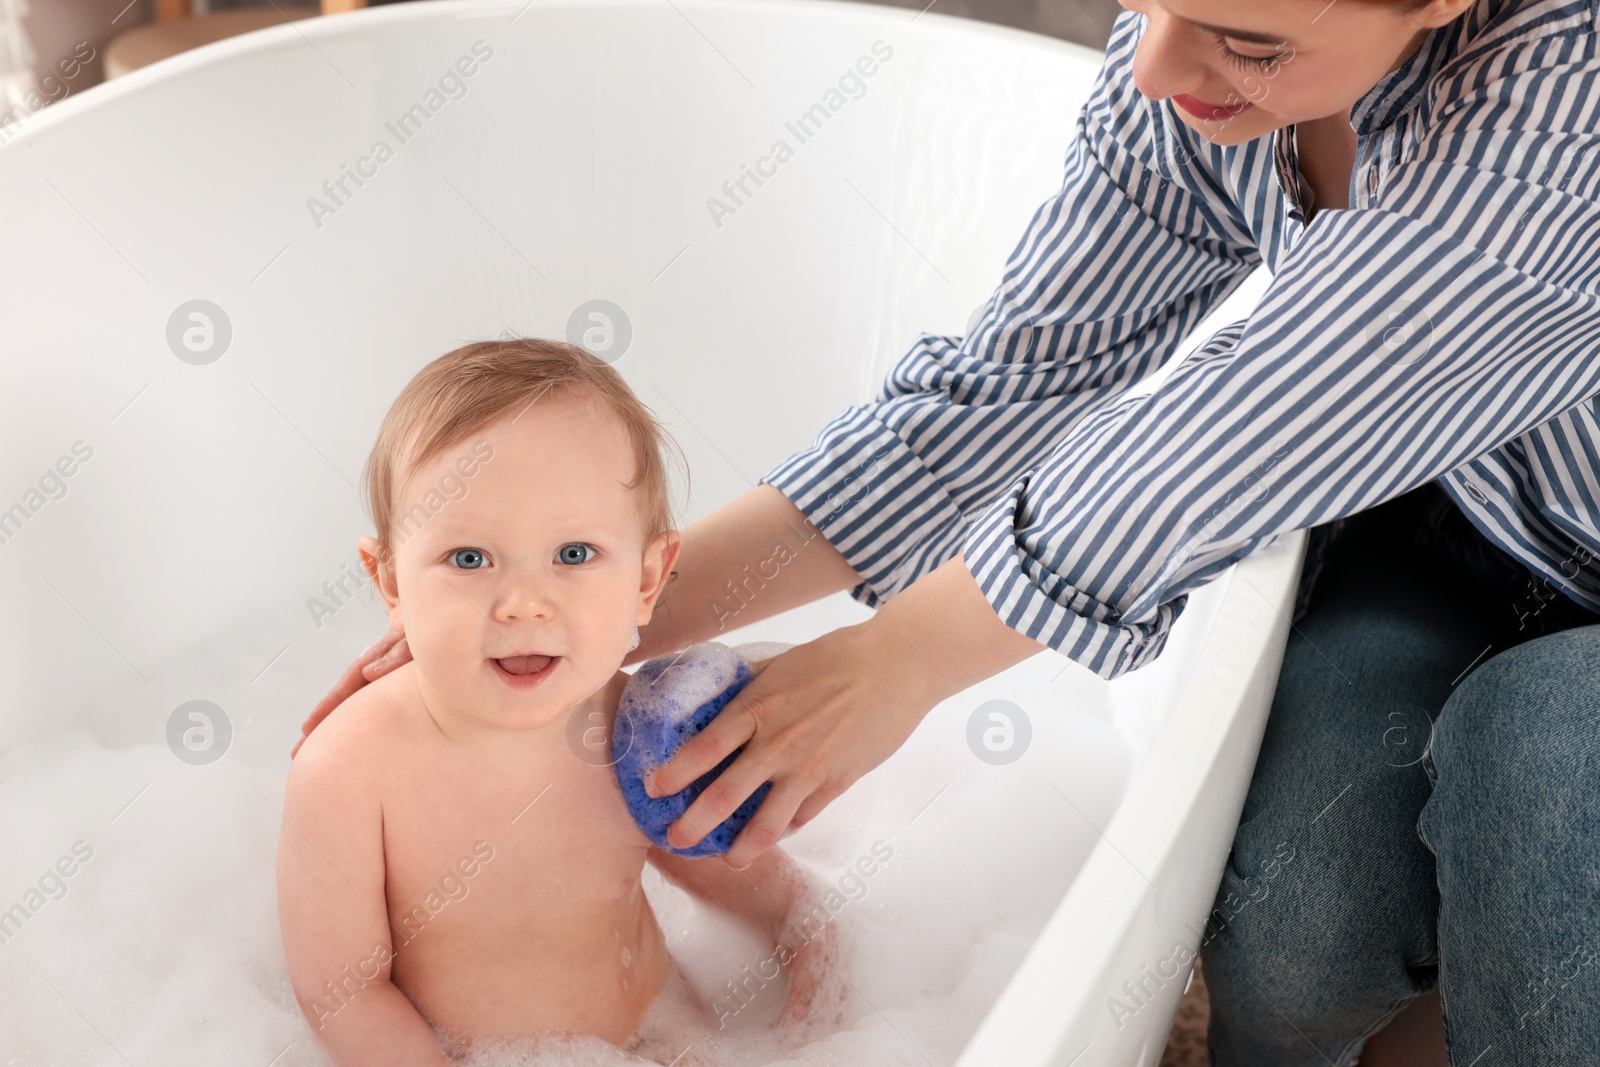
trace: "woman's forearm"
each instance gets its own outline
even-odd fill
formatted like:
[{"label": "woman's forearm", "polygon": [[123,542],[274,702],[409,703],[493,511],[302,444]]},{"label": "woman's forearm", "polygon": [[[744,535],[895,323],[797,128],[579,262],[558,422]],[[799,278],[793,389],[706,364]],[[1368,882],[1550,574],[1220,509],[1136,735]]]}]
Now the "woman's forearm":
[{"label": "woman's forearm", "polygon": [[683,530],[675,577],[657,603],[651,622],[640,629],[641,645],[624,659],[624,666],[708,640],[718,640],[728,632],[855,585],[861,580],[842,556],[791,501],[771,485],[762,484]]},{"label": "woman's forearm", "polygon": [[918,694],[923,710],[1051,647],[1005,625],[966,566],[963,554],[958,555],[926,574],[889,601],[864,625],[870,628],[883,647],[882,661],[904,664],[909,669],[898,685],[902,692]]}]

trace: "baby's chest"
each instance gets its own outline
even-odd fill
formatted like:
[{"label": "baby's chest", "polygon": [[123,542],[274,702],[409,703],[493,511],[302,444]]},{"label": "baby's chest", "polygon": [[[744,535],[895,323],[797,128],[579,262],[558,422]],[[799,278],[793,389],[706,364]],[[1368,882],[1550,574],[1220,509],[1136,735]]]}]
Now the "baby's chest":
[{"label": "baby's chest", "polygon": [[616,907],[637,892],[646,843],[628,815],[608,768],[585,767],[531,781],[484,773],[428,777],[386,799],[384,806],[385,890],[392,925],[424,921],[462,929],[483,924],[500,929],[518,925],[556,925]]}]

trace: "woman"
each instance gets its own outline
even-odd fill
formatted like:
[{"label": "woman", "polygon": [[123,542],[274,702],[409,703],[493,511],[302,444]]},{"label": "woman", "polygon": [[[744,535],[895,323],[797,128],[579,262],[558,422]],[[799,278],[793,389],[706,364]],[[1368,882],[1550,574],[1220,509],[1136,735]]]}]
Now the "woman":
[{"label": "woman", "polygon": [[[1066,159],[1065,183],[1035,214],[986,310],[966,338],[920,336],[871,403],[851,407],[749,493],[685,531],[679,575],[630,663],[719,635],[715,605],[729,581],[808,521],[819,531],[741,613],[741,624],[843,589],[878,613],[764,663],[758,678],[656,776],[657,793],[680,789],[742,743],[746,748],[673,830],[687,847],[768,779],[775,786],[728,856],[745,864],[894,751],[936,702],[1049,647],[1110,679],[1156,658],[1190,591],[1287,531],[1312,528],[1312,542],[1274,705],[1218,901],[1244,896],[1280,842],[1298,843],[1293,872],[1204,946],[1217,1065],[1342,1064],[1405,1003],[1440,986],[1452,1063],[1581,1063],[1600,1042],[1597,893],[1600,846],[1600,352],[1600,0],[1346,1],[1128,0]],[[1263,260],[1275,277],[1255,312],[1212,337],[1146,396],[1120,395],[1159,368],[1185,334]],[[407,655],[393,634],[359,660],[306,724]]]}]

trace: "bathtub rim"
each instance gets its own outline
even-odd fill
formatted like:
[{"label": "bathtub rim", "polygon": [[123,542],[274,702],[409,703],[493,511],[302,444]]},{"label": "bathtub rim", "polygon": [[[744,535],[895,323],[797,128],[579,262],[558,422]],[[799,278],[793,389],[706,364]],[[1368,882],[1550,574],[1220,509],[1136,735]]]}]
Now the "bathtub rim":
[{"label": "bathtub rim", "polygon": [[[1123,979],[1139,979],[1141,963],[1154,967],[1178,930],[1185,945],[1197,947],[1215,897],[1259,749],[1291,624],[1290,615],[1303,565],[1308,532],[1295,529],[1241,560],[1214,581],[1227,583],[1215,621],[1197,653],[1197,663],[1158,738],[1076,877],[957,1060],[956,1067],[1055,1067],[1136,1061],[1089,1058],[1100,1015]],[[1154,1064],[1161,1054],[1191,969],[1184,966],[1138,1013],[1157,1011],[1128,1033],[1148,1035],[1136,1062]],[[1219,647],[1248,651],[1248,663],[1217,654]],[[1148,881],[1145,874],[1169,886],[1164,891]]]},{"label": "bathtub rim", "polygon": [[[161,84],[233,59],[295,43],[363,33],[367,28],[408,21],[429,21],[449,12],[455,22],[487,17],[518,7],[517,0],[415,0],[402,4],[391,4],[290,22],[211,42],[88,87],[40,109],[11,125],[11,135],[0,143],[0,156],[87,110],[108,106]],[[905,28],[924,17],[934,29],[918,28],[915,32],[967,37],[1053,53],[1060,60],[1094,61],[1097,70],[1104,65],[1104,52],[1088,46],[1026,30],[923,10],[902,21],[894,15],[911,9],[851,0],[672,0],[675,8],[699,11],[745,11],[786,15]],[[630,8],[659,10],[659,6],[642,0],[528,0],[524,8],[537,1],[540,11],[595,8]]]}]

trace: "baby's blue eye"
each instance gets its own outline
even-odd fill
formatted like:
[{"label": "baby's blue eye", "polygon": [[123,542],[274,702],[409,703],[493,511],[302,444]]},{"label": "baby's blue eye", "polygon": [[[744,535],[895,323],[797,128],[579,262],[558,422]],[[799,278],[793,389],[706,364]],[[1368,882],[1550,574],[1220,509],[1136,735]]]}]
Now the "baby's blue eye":
[{"label": "baby's blue eye", "polygon": [[588,562],[583,556],[583,552],[592,551],[591,546],[581,543],[570,543],[561,547],[558,553],[558,557],[563,563],[576,565]]},{"label": "baby's blue eye", "polygon": [[453,565],[461,569],[480,569],[488,564],[486,554],[480,550],[472,548],[462,548],[454,551],[449,558]]}]

